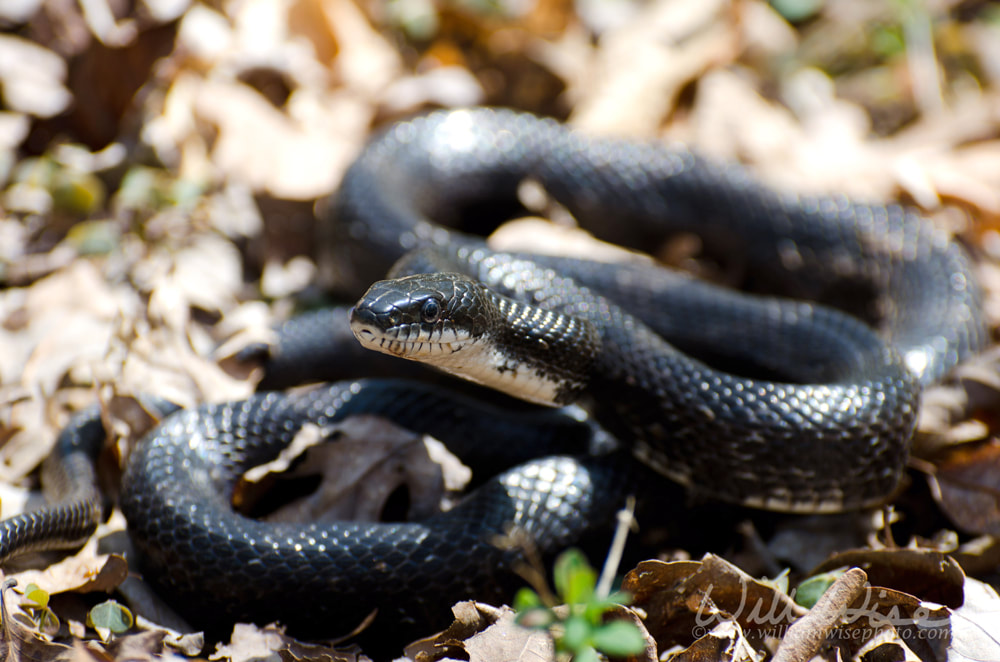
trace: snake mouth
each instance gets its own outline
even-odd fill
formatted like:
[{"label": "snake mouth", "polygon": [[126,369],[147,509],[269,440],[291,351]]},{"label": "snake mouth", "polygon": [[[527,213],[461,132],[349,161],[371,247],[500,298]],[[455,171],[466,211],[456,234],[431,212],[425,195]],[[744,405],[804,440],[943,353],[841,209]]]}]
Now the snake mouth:
[{"label": "snake mouth", "polygon": [[378,337],[373,334],[368,335],[361,331],[361,335],[355,334],[363,346],[374,350],[408,359],[421,360],[426,357],[451,354],[463,350],[463,345],[451,342],[441,342],[401,340],[388,337]]},{"label": "snake mouth", "polygon": [[469,335],[453,329],[430,328],[426,325],[418,324],[400,324],[383,328],[376,319],[367,320],[363,310],[354,309],[351,318],[351,330],[361,345],[369,349],[404,358],[420,361],[430,360],[454,354],[466,348],[472,339]]}]

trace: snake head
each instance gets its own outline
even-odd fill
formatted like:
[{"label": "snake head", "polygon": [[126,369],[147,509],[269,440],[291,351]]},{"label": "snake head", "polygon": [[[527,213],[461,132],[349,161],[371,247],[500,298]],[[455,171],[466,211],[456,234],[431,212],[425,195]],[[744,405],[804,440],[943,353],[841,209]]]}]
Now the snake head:
[{"label": "snake head", "polygon": [[363,346],[381,352],[425,363],[452,374],[538,404],[560,406],[571,402],[583,388],[593,358],[597,355],[600,339],[597,330],[588,323],[551,310],[544,310],[497,294],[472,278],[457,273],[433,273],[376,282],[353,308],[350,321],[353,333]]},{"label": "snake head", "polygon": [[492,310],[486,291],[478,282],[464,275],[451,273],[436,273],[410,276],[375,282],[352,310],[350,322],[353,333],[362,345],[371,349],[413,360],[439,363],[442,357],[459,352],[482,338],[493,321],[490,314]]}]

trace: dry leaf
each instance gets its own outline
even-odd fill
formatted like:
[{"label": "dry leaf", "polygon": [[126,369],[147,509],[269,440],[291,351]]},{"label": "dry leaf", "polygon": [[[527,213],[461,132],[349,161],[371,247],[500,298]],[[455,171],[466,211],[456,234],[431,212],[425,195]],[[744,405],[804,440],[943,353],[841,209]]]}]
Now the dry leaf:
[{"label": "dry leaf", "polygon": [[948,646],[948,660],[954,662],[969,662],[993,659],[1000,659],[1000,604],[1000,597],[992,586],[967,577],[964,589],[965,599],[961,607],[951,610],[951,640]]},{"label": "dry leaf", "polygon": [[994,442],[974,445],[968,444],[952,448],[945,458],[939,458],[935,465],[935,470],[926,476],[935,499],[945,513],[958,528],[971,533],[986,533],[995,535],[1000,533],[1000,444]]},{"label": "dry leaf", "polygon": [[6,108],[41,117],[50,117],[64,111],[71,101],[71,94],[64,86],[67,70],[64,60],[48,49],[21,37],[5,34],[0,37],[0,83]]},{"label": "dry leaf", "polygon": [[209,655],[209,660],[228,660],[232,662],[248,662],[266,660],[272,662],[290,662],[298,660],[312,660],[334,662],[362,662],[370,659],[351,649],[337,649],[326,646],[302,642],[286,635],[284,629],[273,624],[262,627],[248,624],[238,624],[234,627],[229,643],[217,645],[215,653]]},{"label": "dry leaf", "polygon": [[[431,452],[422,437],[378,417],[361,415],[353,417],[322,430],[314,426],[305,426],[296,436],[292,444],[274,461],[256,468],[245,477],[249,480],[258,480],[269,472],[282,472],[308,448],[307,458],[299,469],[288,473],[288,478],[321,473],[323,481],[313,493],[285,506],[268,516],[269,521],[309,521],[324,520],[379,521],[390,498],[403,486],[407,489],[409,508],[406,519],[422,519],[440,512],[447,483],[449,489],[462,489],[471,477],[471,472],[438,443]],[[435,461],[431,455],[444,453],[446,459]],[[450,470],[450,477],[446,484],[444,472]]]},{"label": "dry leaf", "polygon": [[734,620],[723,620],[697,639],[689,646],[671,654],[667,659],[671,662],[702,662],[707,660],[722,662],[760,662],[763,658],[763,653],[755,649],[748,642],[743,634],[739,623]]},{"label": "dry leaf", "polygon": [[467,659],[471,661],[484,662],[496,660],[543,660],[554,659],[554,649],[551,638],[543,632],[530,630],[516,625],[514,621],[515,613],[508,607],[496,607],[472,601],[465,601],[456,604],[451,608],[456,620],[445,631],[433,637],[416,642],[406,649],[407,657],[424,662],[446,659]]},{"label": "dry leaf", "polygon": [[720,0],[692,3],[681,0],[660,0],[647,5],[627,24],[602,36],[594,60],[585,64],[576,80],[570,79],[569,94],[576,103],[571,120],[574,125],[586,131],[622,135],[648,136],[654,134],[668,114],[682,87],[714,64],[733,56],[731,33],[724,17],[729,4]]},{"label": "dry leaf", "polygon": [[707,555],[700,561],[682,561],[667,563],[656,561],[644,561],[626,575],[622,588],[633,595],[632,606],[646,612],[645,624],[661,652],[677,645],[685,649],[720,623],[736,620],[747,641],[755,648],[762,650],[767,639],[778,635],[805,611],[772,585],[754,579],[719,557]]},{"label": "dry leaf", "polygon": [[129,571],[125,559],[117,555],[104,555],[94,556],[92,547],[87,546],[79,553],[54,564],[43,570],[27,570],[11,576],[18,580],[18,586],[22,588],[32,583],[50,594],[69,592],[85,593],[90,592],[110,592],[124,581]]},{"label": "dry leaf", "polygon": [[966,578],[960,566],[949,556],[937,551],[925,549],[863,549],[836,553],[809,574],[813,575],[845,567],[858,567],[867,572],[871,585],[892,588],[931,601],[955,608],[963,603],[962,588]]},{"label": "dry leaf", "polygon": [[16,607],[11,608],[7,601],[12,592],[8,590],[5,582],[4,587],[0,588],[0,659],[8,660],[63,660],[69,658],[70,648],[62,644],[52,642],[46,637],[38,632],[36,626],[27,615]]}]

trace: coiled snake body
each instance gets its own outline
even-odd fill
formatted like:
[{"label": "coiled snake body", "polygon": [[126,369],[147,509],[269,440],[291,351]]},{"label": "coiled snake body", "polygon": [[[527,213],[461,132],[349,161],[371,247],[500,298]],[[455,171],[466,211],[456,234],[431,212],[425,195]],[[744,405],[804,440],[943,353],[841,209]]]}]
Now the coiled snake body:
[{"label": "coiled snake body", "polygon": [[[963,250],[923,218],[904,207],[860,204],[842,197],[797,197],[768,190],[739,167],[708,162],[679,147],[588,138],[531,115],[482,109],[442,112],[395,125],[373,141],[348,172],[332,205],[330,248],[342,283],[365,288],[405,254],[395,273],[464,272],[436,280],[412,278],[377,284],[355,308],[355,331],[369,343],[402,355],[422,343],[457,343],[459,336],[492,343],[487,351],[502,384],[535,388],[533,399],[561,403],[581,392],[597,419],[643,459],[695,491],[741,503],[788,510],[833,510],[876,503],[892,492],[903,468],[922,384],[932,383],[985,340],[978,291]],[[444,404],[437,393],[397,382],[361,382],[293,395],[263,394],[250,400],[175,413],[142,443],[125,472],[121,502],[146,575],[201,625],[245,618],[299,621],[330,634],[357,623],[371,607],[402,637],[408,624],[441,622],[451,601],[472,595],[496,597],[518,552],[495,548],[491,538],[516,523],[545,551],[558,549],[595,522],[607,521],[631,485],[618,460],[551,458],[531,461],[493,479],[455,510],[422,523],[267,525],[232,514],[228,501],[236,475],[278,453],[303,422],[331,423],[364,406],[446,439],[459,422],[461,440],[484,434],[528,436],[538,431],[535,420],[510,433],[468,405]],[[606,239],[644,248],[673,231],[695,232],[723,252],[736,245],[758,286],[782,285],[781,293],[826,301],[879,325],[881,336],[856,318],[814,304],[737,295],[642,264],[604,265],[575,259],[495,254],[481,241],[443,227],[457,209],[509,204],[524,178],[535,178],[584,225]],[[580,425],[564,420],[553,425],[574,440],[554,452],[583,444]],[[745,377],[711,367],[718,359],[752,365]],[[518,334],[481,323],[485,317],[522,326]],[[0,530],[0,554],[11,553],[12,527]],[[557,358],[547,363],[533,354],[540,345]],[[585,344],[562,346],[568,328]],[[83,417],[67,438],[94,421]],[[17,531],[36,530],[21,520]]]}]

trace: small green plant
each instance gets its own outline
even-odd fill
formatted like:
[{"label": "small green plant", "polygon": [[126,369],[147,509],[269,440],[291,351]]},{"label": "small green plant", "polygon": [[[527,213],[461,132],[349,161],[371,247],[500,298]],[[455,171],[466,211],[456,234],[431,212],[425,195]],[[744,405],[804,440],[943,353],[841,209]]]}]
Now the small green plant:
[{"label": "small green plant", "polygon": [[87,625],[95,629],[103,641],[107,641],[114,635],[120,635],[131,629],[134,624],[134,618],[130,610],[114,600],[108,600],[95,606],[87,614]]},{"label": "small green plant", "polygon": [[[548,631],[554,642],[557,655],[569,656],[576,662],[597,662],[600,652],[612,656],[624,656],[641,653],[647,645],[643,634],[634,623],[622,620],[604,621],[604,615],[620,604],[628,604],[631,598],[627,593],[619,591],[604,595],[597,587],[597,574],[580,550],[571,549],[558,556],[554,566],[555,595],[544,586],[537,587],[539,591],[523,588],[515,595],[514,606],[517,613],[516,622],[525,627]],[[555,609],[558,603],[564,603],[566,607]]]},{"label": "small green plant", "polygon": [[49,606],[50,594],[33,583],[29,583],[24,589],[22,605],[31,615],[40,632],[54,634],[60,628],[60,622],[58,618]]}]

